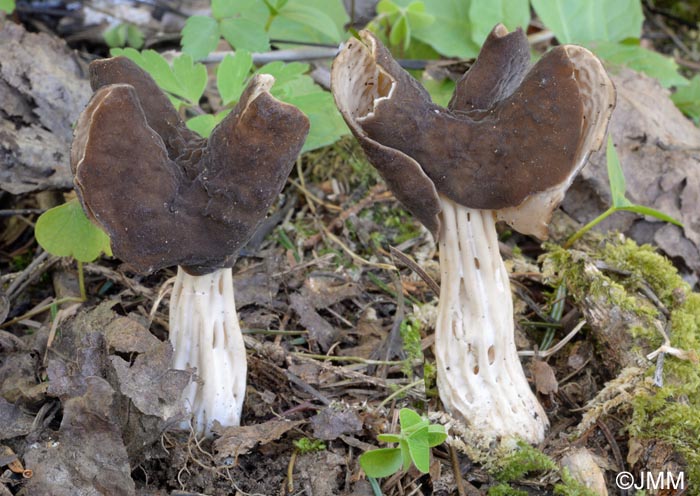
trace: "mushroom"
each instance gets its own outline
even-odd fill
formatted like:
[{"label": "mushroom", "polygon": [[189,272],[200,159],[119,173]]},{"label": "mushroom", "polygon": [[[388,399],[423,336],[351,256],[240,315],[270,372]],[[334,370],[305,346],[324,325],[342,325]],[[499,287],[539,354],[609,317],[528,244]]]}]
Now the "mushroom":
[{"label": "mushroom", "polygon": [[600,148],[615,101],[615,90],[600,61],[587,50],[577,46],[559,46],[546,53],[531,69],[528,41],[520,29],[510,33],[498,24],[487,38],[475,63],[459,82],[447,109],[434,104],[420,84],[401,68],[377,38],[367,30],[360,33],[360,40],[349,40],[333,62],[331,83],[337,106],[368,157],[400,201],[430,230],[438,241],[442,279],[435,335],[435,350],[439,394],[446,410],[490,440],[516,435],[534,444],[543,439],[548,419],[531,390],[520,364],[514,341],[513,307],[508,275],[499,251],[495,221],[504,220],[521,233],[547,238],[547,224],[577,172],[583,167],[591,151]]},{"label": "mushroom", "polygon": [[215,420],[225,426],[239,425],[246,384],[246,354],[235,309],[232,268],[241,247],[249,240],[283,186],[309,130],[309,120],[296,107],[278,101],[268,93],[275,79],[267,74],[253,77],[233,110],[213,131],[208,140],[199,137],[187,128],[175,109],[150,76],[127,58],[118,57],[94,62],[90,65],[91,84],[95,93],[77,123],[70,157],[76,191],[88,216],[109,234],[114,255],[138,272],[147,273],[177,264],[178,268],[170,306],[170,340],[174,349],[173,366],[177,369],[196,368],[199,379],[189,385],[183,394],[196,432],[208,435]]}]

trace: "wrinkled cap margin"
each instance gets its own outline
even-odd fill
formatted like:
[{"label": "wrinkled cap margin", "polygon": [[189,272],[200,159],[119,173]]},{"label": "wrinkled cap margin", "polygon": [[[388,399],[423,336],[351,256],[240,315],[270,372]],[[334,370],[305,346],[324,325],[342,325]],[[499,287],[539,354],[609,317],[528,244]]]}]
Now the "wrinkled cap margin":
[{"label": "wrinkled cap margin", "polygon": [[435,234],[439,231],[439,194],[469,208],[493,210],[519,232],[547,238],[546,225],[576,173],[585,163],[590,152],[601,146],[615,100],[615,90],[599,60],[584,48],[572,46],[556,47],[541,58],[529,71],[529,46],[521,30],[510,33],[500,24],[489,35],[475,64],[459,82],[448,109],[435,105],[419,84],[395,62],[388,51],[371,32],[360,32],[361,40],[350,40],[333,63],[331,82],[337,105],[351,130],[399,200]]},{"label": "wrinkled cap margin", "polygon": [[71,156],[76,190],[87,214],[109,234],[114,254],[139,272],[145,273],[178,264],[194,275],[204,274],[233,264],[240,249],[252,235],[281,190],[308,133],[309,121],[296,107],[277,100],[268,93],[275,79],[270,75],[257,75],[252,78],[234,109],[214,130],[208,140],[203,140],[187,129],[175,110],[147,73],[127,59],[120,57],[91,66],[91,79],[96,92],[77,122]]}]

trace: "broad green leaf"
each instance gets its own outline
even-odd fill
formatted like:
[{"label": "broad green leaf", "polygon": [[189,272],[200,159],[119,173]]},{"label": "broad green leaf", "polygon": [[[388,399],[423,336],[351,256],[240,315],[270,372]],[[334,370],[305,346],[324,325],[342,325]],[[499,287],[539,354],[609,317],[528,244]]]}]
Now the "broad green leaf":
[{"label": "broad green leaf", "polygon": [[428,446],[432,448],[441,444],[446,440],[447,436],[444,426],[439,424],[428,425]]},{"label": "broad green leaf", "polygon": [[530,6],[528,0],[470,0],[469,13],[469,17],[472,22],[472,27],[471,38],[477,45],[481,45],[496,24],[503,23],[510,32],[518,27],[522,27],[525,31],[530,21]]},{"label": "broad green leaf", "polygon": [[423,29],[433,24],[435,20],[434,16],[430,15],[425,12],[425,5],[422,0],[416,0],[407,6],[406,13],[410,26],[414,29]]},{"label": "broad green leaf", "polygon": [[256,71],[258,73],[269,74],[275,77],[275,86],[281,87],[286,85],[292,81],[301,77],[309,70],[309,66],[310,65],[298,62],[286,63],[280,61],[276,61],[264,65]]},{"label": "broad green leaf", "polygon": [[341,32],[330,17],[326,14],[324,10],[298,2],[288,2],[279,12],[280,17],[293,21],[317,31],[321,33],[330,40],[337,42],[341,41],[342,36]]},{"label": "broad green leaf", "polygon": [[426,425],[412,434],[406,441],[408,445],[410,455],[414,465],[423,473],[427,473],[429,469],[430,453],[428,442],[429,435],[428,432],[428,426]]},{"label": "broad green leaf", "polygon": [[270,50],[270,40],[268,35],[265,31],[262,24],[246,18],[228,18],[221,21],[220,26],[220,30],[221,34],[228,43],[237,50],[244,49],[253,52],[265,52]]},{"label": "broad green leaf", "polygon": [[[450,57],[473,57],[477,55],[479,50],[479,45],[472,40],[472,24],[469,17],[469,2],[462,0],[424,0],[426,14],[433,16],[435,22],[425,27],[416,27],[412,31],[413,37],[430,45],[441,54]],[[403,4],[409,4],[406,0]]]},{"label": "broad green leaf", "polygon": [[625,44],[602,42],[594,42],[587,45],[595,54],[611,64],[622,65],[656,78],[662,86],[668,87],[673,86],[685,86],[690,82],[677,72],[678,66],[673,59],[635,44]]},{"label": "broad green leaf", "polygon": [[394,443],[398,442],[402,439],[400,435],[395,434],[383,433],[385,434],[381,434],[377,435],[377,439],[380,441],[390,443]]},{"label": "broad green leaf", "polygon": [[192,57],[187,54],[183,54],[173,60],[172,68],[172,72],[180,87],[179,92],[175,92],[193,104],[197,105],[207,85],[207,72],[205,66],[200,63],[195,63]]},{"label": "broad green leaf", "polygon": [[401,428],[401,432],[404,433],[411,429],[413,427],[423,422],[423,418],[419,414],[412,410],[407,408],[402,408],[399,412],[399,420]]},{"label": "broad green leaf", "polygon": [[533,7],[545,26],[550,29],[561,43],[582,43],[590,41],[606,41],[615,42],[630,38],[640,38],[643,19],[641,0],[532,0]]},{"label": "broad green leaf", "polygon": [[183,29],[181,43],[183,52],[192,56],[194,60],[200,60],[206,58],[209,53],[215,50],[220,37],[219,26],[216,20],[210,17],[204,16],[191,16],[187,20]]},{"label": "broad green leaf", "polygon": [[38,242],[47,252],[57,256],[72,257],[81,262],[91,262],[104,253],[111,256],[110,240],[107,234],[91,222],[86,216],[78,200],[76,199],[53,208],[43,213],[36,222],[35,235]]},{"label": "broad green leaf", "polygon": [[253,60],[251,54],[245,50],[237,50],[234,56],[227,54],[217,68],[217,88],[224,104],[227,105],[233,102],[237,102],[246,84],[246,79],[250,72],[253,65]]},{"label": "broad green leaf", "polygon": [[342,136],[348,134],[349,130],[337,109],[331,94],[317,86],[316,92],[299,95],[290,95],[282,100],[296,106],[307,115],[310,121],[310,130],[302,149],[302,153],[332,144]]},{"label": "broad green leaf", "polygon": [[671,98],[678,108],[686,115],[694,120],[697,124],[700,120],[700,75],[695,75],[688,85],[684,87],[679,87],[675,93],[671,95]]},{"label": "broad green leaf", "polygon": [[611,137],[609,134],[606,151],[607,169],[611,193],[612,203],[613,207],[618,208],[633,205],[625,198],[626,184],[623,172]]},{"label": "broad green leaf", "polygon": [[216,126],[222,120],[230,113],[231,109],[228,109],[216,114],[206,114],[197,116],[187,120],[186,125],[188,128],[197,133],[204,138],[208,138],[211,133]]},{"label": "broad green leaf", "polygon": [[359,458],[360,465],[368,477],[380,478],[392,475],[400,469],[402,464],[402,457],[400,448],[382,448],[365,452]]},{"label": "broad green leaf", "polygon": [[264,3],[259,0],[212,0],[211,8],[213,17],[218,20],[233,17],[238,17],[247,19],[257,23],[259,26],[264,26],[269,16],[269,10]]},{"label": "broad green leaf", "polygon": [[15,0],[0,0],[0,11],[3,11],[7,13],[7,14],[11,14],[14,10],[16,6],[15,4]]},{"label": "broad green leaf", "polygon": [[670,216],[653,208],[639,205],[631,205],[618,208],[621,210],[632,212],[642,215],[650,216],[658,219],[663,221],[671,223],[680,227],[684,227],[682,223]]},{"label": "broad green leaf", "polygon": [[[325,43],[338,43],[344,40],[344,25],[350,20],[344,8],[342,0],[289,0],[281,10],[282,12],[273,21],[268,32],[271,39]],[[323,16],[315,20],[308,18],[309,9],[323,13]],[[295,19],[288,17],[284,12],[296,12]],[[306,11],[307,15],[303,15],[297,7]],[[330,33],[334,33],[333,37],[329,38]]]}]

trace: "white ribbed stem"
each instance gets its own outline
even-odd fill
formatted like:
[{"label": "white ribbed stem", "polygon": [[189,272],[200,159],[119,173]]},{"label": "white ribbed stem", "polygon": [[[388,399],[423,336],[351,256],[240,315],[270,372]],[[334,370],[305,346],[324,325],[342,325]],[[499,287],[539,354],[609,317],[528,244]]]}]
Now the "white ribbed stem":
[{"label": "white ribbed stem", "polygon": [[195,368],[199,381],[194,381],[183,391],[183,398],[187,407],[192,414],[192,426],[198,434],[210,435],[213,421],[217,420],[224,426],[240,425],[242,406],[245,394],[247,369],[245,348],[235,308],[232,272],[230,268],[220,269],[212,273],[200,276],[189,275],[179,266],[177,276],[173,289],[170,304],[170,341],[174,349],[173,368],[181,370]]},{"label": "white ribbed stem", "polygon": [[446,410],[488,438],[517,435],[533,444],[543,440],[548,420],[527,382],[515,347],[512,297],[508,275],[499,252],[494,212],[469,209],[441,196],[442,218],[440,242],[441,286],[435,342],[438,386],[441,399]]}]

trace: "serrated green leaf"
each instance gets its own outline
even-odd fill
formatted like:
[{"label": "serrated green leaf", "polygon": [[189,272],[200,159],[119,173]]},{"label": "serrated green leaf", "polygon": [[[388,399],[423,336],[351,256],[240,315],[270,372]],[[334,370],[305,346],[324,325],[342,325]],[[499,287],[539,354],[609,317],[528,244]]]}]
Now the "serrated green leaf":
[{"label": "serrated green leaf", "polygon": [[191,118],[186,121],[186,126],[193,131],[197,133],[204,138],[208,138],[211,133],[216,126],[217,125],[230,113],[231,109],[228,109],[216,114],[204,114]]},{"label": "serrated green leaf", "polygon": [[404,433],[408,431],[413,427],[423,422],[423,418],[419,414],[412,410],[407,408],[402,408],[399,412],[399,421],[401,428],[401,432]]},{"label": "serrated green leaf", "polygon": [[606,150],[607,169],[613,207],[618,208],[633,205],[625,198],[626,188],[626,184],[623,172],[611,137],[609,134]]},{"label": "serrated green leaf", "polygon": [[[473,57],[477,55],[480,47],[471,38],[472,26],[469,16],[469,2],[462,0],[424,0],[426,14],[433,16],[434,22],[427,26],[413,29],[412,34],[415,38],[430,45],[441,54],[450,57]],[[406,5],[411,2],[405,1],[397,3]]]},{"label": "serrated green leaf", "polygon": [[697,124],[700,119],[700,75],[695,75],[688,85],[683,87],[679,87],[674,94],[671,95],[671,98],[678,108],[686,115],[694,120]]},{"label": "serrated green leaf", "polygon": [[4,11],[5,13],[10,14],[14,11],[16,6],[15,4],[15,0],[0,0],[0,11]]},{"label": "serrated green leaf", "polygon": [[218,22],[213,18],[205,16],[191,16],[187,20],[183,29],[181,43],[183,52],[192,56],[194,60],[200,60],[206,58],[210,52],[215,50],[220,39],[219,26]]},{"label": "serrated green leaf", "polygon": [[173,60],[172,68],[172,72],[179,85],[180,89],[176,94],[183,97],[191,103],[197,105],[207,85],[207,72],[205,66],[200,63],[195,63],[192,57],[187,54],[183,54]]},{"label": "serrated green leaf", "polygon": [[469,14],[472,25],[471,39],[480,46],[496,24],[503,23],[510,32],[518,27],[526,29],[530,21],[530,6],[528,0],[470,0]]},{"label": "serrated green leaf", "polygon": [[385,433],[377,435],[377,439],[380,441],[389,443],[393,443],[398,442],[402,439],[400,435],[394,434]]},{"label": "serrated green leaf", "polygon": [[368,477],[372,477],[376,478],[385,477],[393,474],[401,468],[402,461],[401,450],[398,448],[383,448],[363,453],[359,458],[360,465]]},{"label": "serrated green leaf", "polygon": [[265,52],[270,50],[270,40],[262,25],[257,22],[244,18],[228,18],[221,21],[220,26],[221,34],[228,43],[237,50],[244,49],[253,52]]},{"label": "serrated green leaf", "polygon": [[132,48],[116,49],[110,49],[111,56],[124,56],[134,61],[137,65],[150,74],[161,89],[171,93],[177,94],[180,88],[178,83],[173,75],[169,64],[161,55],[153,50],[145,50],[140,52]]},{"label": "serrated green leaf", "polygon": [[414,465],[423,473],[427,473],[429,469],[430,453],[428,442],[429,436],[427,424],[413,433],[407,439],[407,443],[410,455]]},{"label": "serrated green leaf", "polygon": [[212,16],[216,19],[220,19],[233,16],[239,13],[241,8],[239,4],[243,3],[245,2],[226,0],[211,0],[211,8]]},{"label": "serrated green leaf", "polygon": [[78,200],[76,199],[46,211],[37,220],[35,228],[35,236],[39,244],[48,252],[57,256],[72,257],[81,262],[91,262],[104,253],[111,256],[110,240],[106,233],[91,222],[86,216]]},{"label": "serrated green leaf", "polygon": [[674,60],[635,44],[626,44],[603,42],[594,42],[587,45],[596,55],[610,63],[625,66],[655,78],[665,87],[686,85],[690,82],[677,72],[678,66]]},{"label": "serrated green leaf", "polygon": [[251,54],[245,50],[238,50],[234,56],[227,54],[217,68],[217,88],[224,104],[227,105],[233,102],[237,102],[245,86],[247,77],[250,73],[253,66],[253,60]]},{"label": "serrated green leaf", "polygon": [[325,11],[299,2],[288,2],[279,12],[279,16],[285,19],[293,21],[319,32],[328,39],[338,43],[341,39],[341,33],[331,18],[327,15]]},{"label": "serrated green leaf", "polygon": [[684,227],[682,223],[670,216],[653,208],[640,205],[634,205],[625,206],[617,209],[636,213],[641,215],[650,216],[658,219],[663,221],[671,223],[680,227]]},{"label": "serrated green leaf", "polygon": [[433,425],[428,425],[428,446],[432,448],[441,444],[446,440],[447,436],[444,426],[439,424]]},{"label": "serrated green leaf", "polygon": [[640,38],[642,25],[644,19],[640,0],[532,0],[532,6],[545,26],[550,29],[561,43],[582,43],[592,41],[604,41],[615,42],[630,38]]}]

